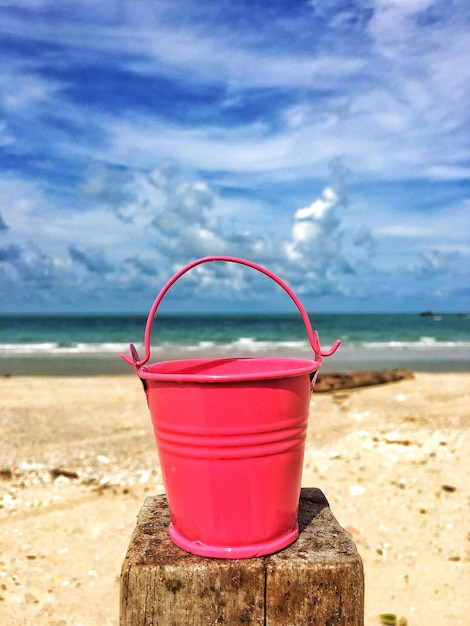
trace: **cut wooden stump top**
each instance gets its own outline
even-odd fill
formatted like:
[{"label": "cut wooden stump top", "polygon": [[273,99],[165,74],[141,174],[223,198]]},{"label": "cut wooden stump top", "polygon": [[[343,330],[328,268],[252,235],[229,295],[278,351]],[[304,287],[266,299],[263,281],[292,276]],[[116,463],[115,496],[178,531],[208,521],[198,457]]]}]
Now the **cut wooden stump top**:
[{"label": "cut wooden stump top", "polygon": [[299,538],[292,545],[273,555],[246,559],[213,559],[190,554],[177,547],[169,538],[168,529],[170,519],[166,497],[147,497],[140,513],[122,569],[121,580],[121,626],[171,626],[191,624],[195,626],[222,624],[257,624],[267,626],[341,625],[362,626],[364,587],[362,561],[350,536],[338,523],[332,514],[324,494],[319,489],[310,488],[301,490],[299,512]]}]

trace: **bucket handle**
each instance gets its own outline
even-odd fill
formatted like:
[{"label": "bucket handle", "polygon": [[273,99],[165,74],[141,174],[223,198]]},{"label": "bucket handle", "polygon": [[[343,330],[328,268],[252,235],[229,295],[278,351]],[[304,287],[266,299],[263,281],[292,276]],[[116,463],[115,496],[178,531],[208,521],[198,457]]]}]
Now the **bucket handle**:
[{"label": "bucket handle", "polygon": [[156,312],[163,298],[172,285],[183,275],[193,268],[203,263],[219,261],[236,263],[250,267],[266,275],[278,284],[291,298],[297,307],[302,317],[310,343],[315,355],[315,358],[321,365],[322,357],[331,356],[337,349],[342,341],[336,340],[332,347],[327,351],[321,350],[318,332],[313,330],[307,313],[302,304],[292,289],[281,279],[269,270],[256,263],[236,257],[228,256],[210,256],[195,260],[184,267],[173,276],[163,287],[157,297],[148,315],[144,336],[144,346],[145,354],[143,359],[140,359],[134,344],[130,344],[129,348],[130,356],[122,352],[120,356],[128,363],[137,369],[146,364],[150,358],[151,329]]}]

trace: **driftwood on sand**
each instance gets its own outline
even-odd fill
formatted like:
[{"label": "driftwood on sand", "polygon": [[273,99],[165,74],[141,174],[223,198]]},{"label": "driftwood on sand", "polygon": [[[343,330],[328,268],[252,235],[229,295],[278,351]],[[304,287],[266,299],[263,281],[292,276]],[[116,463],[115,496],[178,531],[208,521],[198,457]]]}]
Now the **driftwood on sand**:
[{"label": "driftwood on sand", "polygon": [[329,392],[344,389],[350,389],[399,381],[405,379],[412,379],[414,376],[410,370],[398,368],[399,369],[386,369],[367,371],[360,371],[339,373],[323,374],[319,374],[314,387],[314,392]]}]

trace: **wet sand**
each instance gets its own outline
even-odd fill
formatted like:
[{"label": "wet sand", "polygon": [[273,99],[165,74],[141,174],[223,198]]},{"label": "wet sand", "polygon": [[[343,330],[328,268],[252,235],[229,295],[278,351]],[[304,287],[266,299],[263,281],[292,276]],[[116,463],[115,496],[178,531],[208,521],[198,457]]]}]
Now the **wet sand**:
[{"label": "wet sand", "polygon": [[[119,572],[138,513],[146,495],[164,492],[145,398],[138,380],[128,376],[62,377],[11,377],[0,378],[0,622],[1,626],[118,625]],[[410,626],[437,624],[466,625],[470,603],[469,542],[470,496],[468,461],[470,450],[470,373],[418,373],[413,379],[365,388],[313,394],[302,485],[322,488],[338,521],[351,533],[364,562],[366,582],[365,626],[380,625],[380,613],[394,613]]]}]

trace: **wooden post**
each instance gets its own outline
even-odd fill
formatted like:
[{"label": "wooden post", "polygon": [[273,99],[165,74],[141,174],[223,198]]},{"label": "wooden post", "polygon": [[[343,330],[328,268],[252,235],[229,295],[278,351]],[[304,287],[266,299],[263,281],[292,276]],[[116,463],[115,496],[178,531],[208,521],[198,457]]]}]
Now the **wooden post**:
[{"label": "wooden post", "polygon": [[208,626],[223,624],[228,626],[245,625],[276,626],[364,626],[364,582],[362,561],[348,533],[341,528],[331,512],[326,498],[319,489],[310,488],[301,490],[299,513],[300,536],[295,543],[274,555],[249,559],[211,559],[186,553],[171,542],[167,530],[170,521],[166,497],[147,497],[140,513],[121,572],[120,626]]}]

